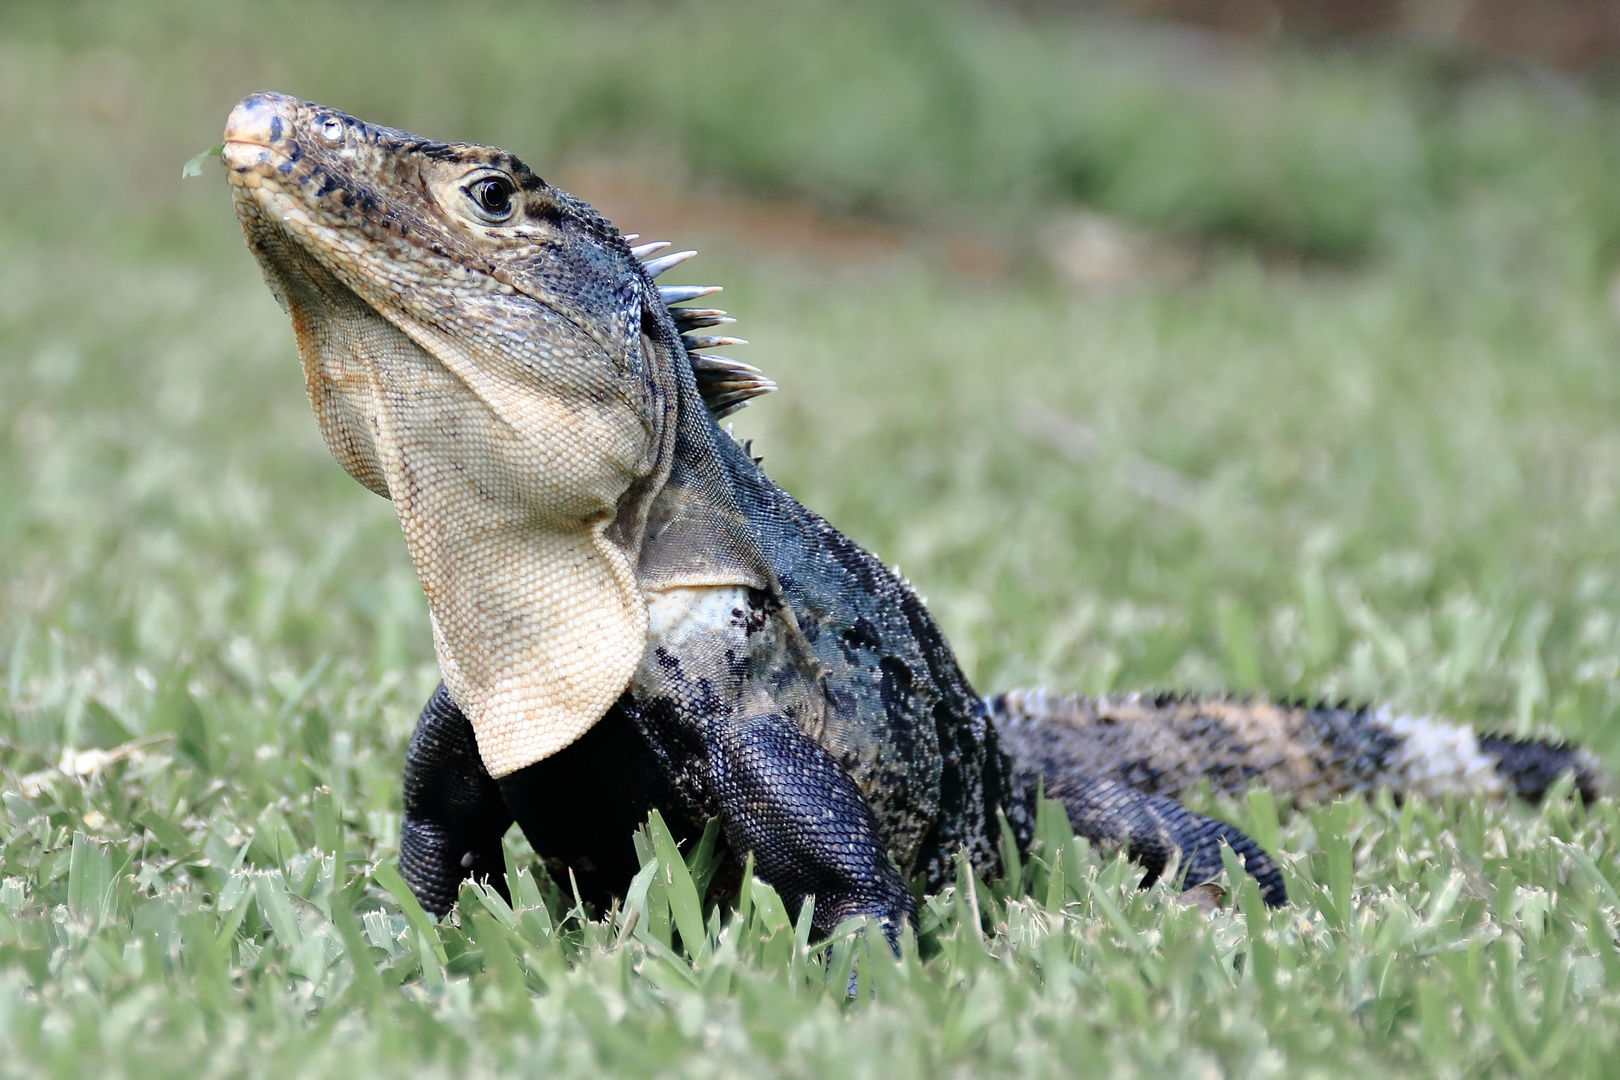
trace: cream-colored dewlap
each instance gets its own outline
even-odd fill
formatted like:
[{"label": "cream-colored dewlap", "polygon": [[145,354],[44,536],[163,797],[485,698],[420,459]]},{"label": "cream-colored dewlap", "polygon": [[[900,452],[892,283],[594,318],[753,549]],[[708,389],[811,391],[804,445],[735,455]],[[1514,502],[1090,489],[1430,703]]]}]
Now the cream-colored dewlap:
[{"label": "cream-colored dewlap", "polygon": [[[648,469],[650,435],[642,418],[614,390],[610,365],[591,344],[558,329],[514,340],[506,352],[469,357],[454,336],[401,317],[410,333],[359,311],[348,321],[332,305],[319,320],[295,319],[311,402],[328,445],[345,470],[375,489],[380,478],[393,501],[432,614],[437,655],[448,688],[471,722],[485,767],[497,778],[545,758],[570,744],[594,724],[625,689],[644,652],[647,630],[645,605],[627,554],[604,536],[621,494]],[[476,300],[452,316],[480,320]]]}]

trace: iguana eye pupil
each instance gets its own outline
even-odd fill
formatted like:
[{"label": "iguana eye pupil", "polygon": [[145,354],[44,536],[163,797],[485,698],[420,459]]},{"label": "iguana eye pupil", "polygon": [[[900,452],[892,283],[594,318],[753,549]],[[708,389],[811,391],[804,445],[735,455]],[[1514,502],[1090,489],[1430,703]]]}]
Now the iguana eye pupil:
[{"label": "iguana eye pupil", "polygon": [[471,193],[481,208],[488,213],[495,215],[505,214],[510,208],[513,189],[511,185],[503,179],[491,177],[480,180],[473,185]]}]

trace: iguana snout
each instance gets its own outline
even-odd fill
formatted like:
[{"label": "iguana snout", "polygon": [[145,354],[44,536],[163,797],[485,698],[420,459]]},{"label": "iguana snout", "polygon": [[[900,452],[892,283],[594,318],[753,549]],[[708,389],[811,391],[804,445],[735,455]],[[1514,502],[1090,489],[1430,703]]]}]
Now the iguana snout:
[{"label": "iguana snout", "polygon": [[280,95],[256,93],[250,95],[237,104],[227,118],[224,135],[227,152],[237,155],[253,154],[257,152],[253,148],[272,149],[283,139],[285,120]]}]

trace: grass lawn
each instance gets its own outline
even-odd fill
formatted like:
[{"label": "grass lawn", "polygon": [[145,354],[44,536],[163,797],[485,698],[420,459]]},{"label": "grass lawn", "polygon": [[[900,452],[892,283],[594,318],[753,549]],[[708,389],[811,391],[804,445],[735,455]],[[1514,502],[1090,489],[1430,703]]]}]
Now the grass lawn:
[{"label": "grass lawn", "polygon": [[[437,677],[421,595],[390,509],[332,463],[308,413],[290,331],[240,242],[222,178],[178,179],[244,92],[279,88],[430,135],[499,141],[635,230],[703,250],[671,280],[721,283],[753,361],[783,386],[735,419],[779,482],[917,583],[979,688],[1235,690],[1371,700],[1579,740],[1620,766],[1620,331],[1612,286],[1620,254],[1620,103],[1602,87],[1423,44],[1257,51],[1183,34],[993,6],[813,2],[775,15],[745,4],[317,5],[302,0],[201,6],[154,3],[10,4],[0,15],[0,998],[0,1076],[726,1075],[1283,1077],[1601,1075],[1620,1052],[1620,807],[1363,800],[1280,813],[1263,793],[1234,806],[1191,795],[1280,852],[1294,905],[1266,913],[1250,885],[1208,916],[1045,822],[1035,856],[1001,882],[960,880],[926,904],[899,963],[853,927],[822,948],[758,886],[737,912],[701,910],[704,859],[649,826],[645,876],[625,913],[590,913],[530,872],[527,846],[508,838],[515,911],[470,889],[446,923],[430,925],[393,873],[403,743]],[[871,992],[845,999],[850,969]]]}]

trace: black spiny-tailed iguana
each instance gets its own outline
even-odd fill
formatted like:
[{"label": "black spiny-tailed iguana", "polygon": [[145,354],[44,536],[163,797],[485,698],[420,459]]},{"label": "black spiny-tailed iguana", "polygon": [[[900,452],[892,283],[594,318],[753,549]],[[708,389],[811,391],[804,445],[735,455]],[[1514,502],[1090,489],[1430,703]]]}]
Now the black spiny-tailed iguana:
[{"label": "black spiny-tailed iguana", "polygon": [[868,914],[894,932],[914,911],[908,880],[939,889],[962,849],[981,875],[997,870],[1003,820],[1021,852],[1030,846],[1037,790],[1062,801],[1078,833],[1126,849],[1156,877],[1177,852],[1188,885],[1214,876],[1229,842],[1273,905],[1286,900],[1279,868],[1237,829],[1187,811],[1168,796],[1199,775],[1233,790],[1255,781],[1323,795],[1430,769],[1434,785],[1473,780],[1537,790],[1573,759],[1558,748],[1481,745],[1468,730],[1351,711],[1173,699],[1053,700],[1027,692],[980,699],[923,604],[893,572],[778,488],[714,418],[771,386],[755,369],[702,352],[735,340],[693,333],[725,322],[721,311],[672,307],[715,290],[656,287],[653,277],[682,258],[633,247],[605,219],[498,148],[433,142],[285,96],[255,93],[229,115],[223,157],[248,245],[294,327],[310,400],[329,449],[352,477],[393,503],[430,608],[443,683],[423,711],[407,754],[401,870],[426,909],[444,914],[468,875],[501,884],[501,836],[515,820],[551,869],[598,905],[622,894],[638,866],[631,833],[655,809],[687,837],[717,816],[731,854],[754,853],[756,872],[796,909],[813,894],[817,929]]}]

